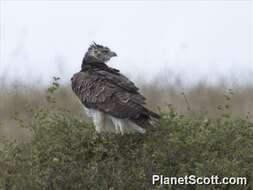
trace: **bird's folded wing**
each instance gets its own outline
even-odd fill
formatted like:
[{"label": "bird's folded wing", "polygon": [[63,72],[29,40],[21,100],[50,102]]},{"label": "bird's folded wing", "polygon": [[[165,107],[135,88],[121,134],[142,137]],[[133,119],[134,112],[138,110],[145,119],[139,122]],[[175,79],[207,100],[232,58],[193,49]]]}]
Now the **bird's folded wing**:
[{"label": "bird's folded wing", "polygon": [[139,88],[135,86],[135,84],[126,77],[120,73],[119,72],[115,73],[116,72],[110,72],[103,70],[98,70],[100,71],[96,71],[96,75],[97,73],[99,76],[104,78],[118,86],[126,90],[134,93],[134,92],[138,93]]},{"label": "bird's folded wing", "polygon": [[91,73],[80,72],[74,75],[72,79],[72,88],[81,101],[86,107],[98,109],[119,118],[129,118],[136,117],[140,114],[144,114],[148,111],[143,105],[145,104],[145,100],[143,96],[138,92],[138,88],[129,80],[124,76],[120,74],[112,74],[108,72],[104,71],[95,72]]}]

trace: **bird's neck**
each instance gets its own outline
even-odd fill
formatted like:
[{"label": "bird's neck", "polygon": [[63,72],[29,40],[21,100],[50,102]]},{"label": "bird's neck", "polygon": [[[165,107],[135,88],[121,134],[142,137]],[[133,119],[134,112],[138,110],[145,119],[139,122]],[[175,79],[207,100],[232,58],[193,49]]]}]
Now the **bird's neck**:
[{"label": "bird's neck", "polygon": [[89,69],[105,69],[109,67],[103,62],[99,61],[92,57],[86,57],[86,55],[83,59],[81,69],[82,71],[86,71],[87,69],[91,70]]},{"label": "bird's neck", "polygon": [[87,71],[104,70],[115,74],[119,74],[119,70],[112,68],[106,65],[104,62],[98,61],[95,59],[87,58],[86,55],[83,59],[81,69],[81,71]]}]

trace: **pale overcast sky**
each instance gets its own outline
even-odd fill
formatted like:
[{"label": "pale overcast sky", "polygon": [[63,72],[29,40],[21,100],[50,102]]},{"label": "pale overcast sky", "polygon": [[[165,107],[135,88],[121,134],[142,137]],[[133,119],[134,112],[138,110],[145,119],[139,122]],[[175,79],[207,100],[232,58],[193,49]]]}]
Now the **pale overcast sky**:
[{"label": "pale overcast sky", "polygon": [[169,80],[173,80],[174,76],[179,76],[188,84],[203,80],[213,82],[222,77],[237,83],[253,83],[253,64],[252,59],[253,29],[253,10],[252,1],[166,1],[137,1],[29,1],[7,1],[1,1],[1,46],[0,79],[25,81],[29,83],[33,81],[47,83],[53,75],[60,76],[63,81],[69,81],[73,73],[79,71],[82,58],[89,45],[93,41],[109,47],[117,53],[118,57],[112,60],[109,64],[118,68],[133,80],[146,79],[151,79],[161,74],[167,74]]}]

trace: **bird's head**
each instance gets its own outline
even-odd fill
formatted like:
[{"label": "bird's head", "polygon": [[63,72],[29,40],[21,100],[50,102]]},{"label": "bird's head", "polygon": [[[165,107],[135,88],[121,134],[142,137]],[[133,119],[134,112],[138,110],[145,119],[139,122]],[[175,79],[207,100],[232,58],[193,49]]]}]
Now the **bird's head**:
[{"label": "bird's head", "polygon": [[86,59],[89,59],[100,62],[106,62],[108,61],[113,57],[117,56],[117,54],[109,49],[110,48],[100,45],[99,45],[94,42],[93,42],[88,49],[87,53],[85,55]]}]

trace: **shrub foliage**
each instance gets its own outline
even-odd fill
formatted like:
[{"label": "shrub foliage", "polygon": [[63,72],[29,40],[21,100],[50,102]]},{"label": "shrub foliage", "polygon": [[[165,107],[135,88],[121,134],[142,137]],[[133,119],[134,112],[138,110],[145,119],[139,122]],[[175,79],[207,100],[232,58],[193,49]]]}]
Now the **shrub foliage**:
[{"label": "shrub foliage", "polygon": [[[114,134],[97,134],[91,124],[81,121],[68,111],[55,106],[53,96],[47,95],[48,103],[45,107],[34,109],[34,116],[29,123],[22,123],[22,127],[25,127],[31,131],[31,140],[23,143],[1,139],[0,154],[0,189],[9,190],[42,190],[84,189],[101,190],[123,190],[156,189],[187,190],[222,189],[245,189],[249,190],[253,188],[253,125],[245,120],[234,120],[227,118],[216,119],[198,118],[190,118],[178,115],[172,108],[169,113],[162,113],[162,118],[157,126],[149,129],[145,135],[135,134],[118,135]],[[182,177],[186,175],[207,176],[217,175],[221,177],[240,176],[247,177],[249,183],[243,186],[235,185],[219,185],[215,186],[201,185],[151,185],[153,174]]]}]

